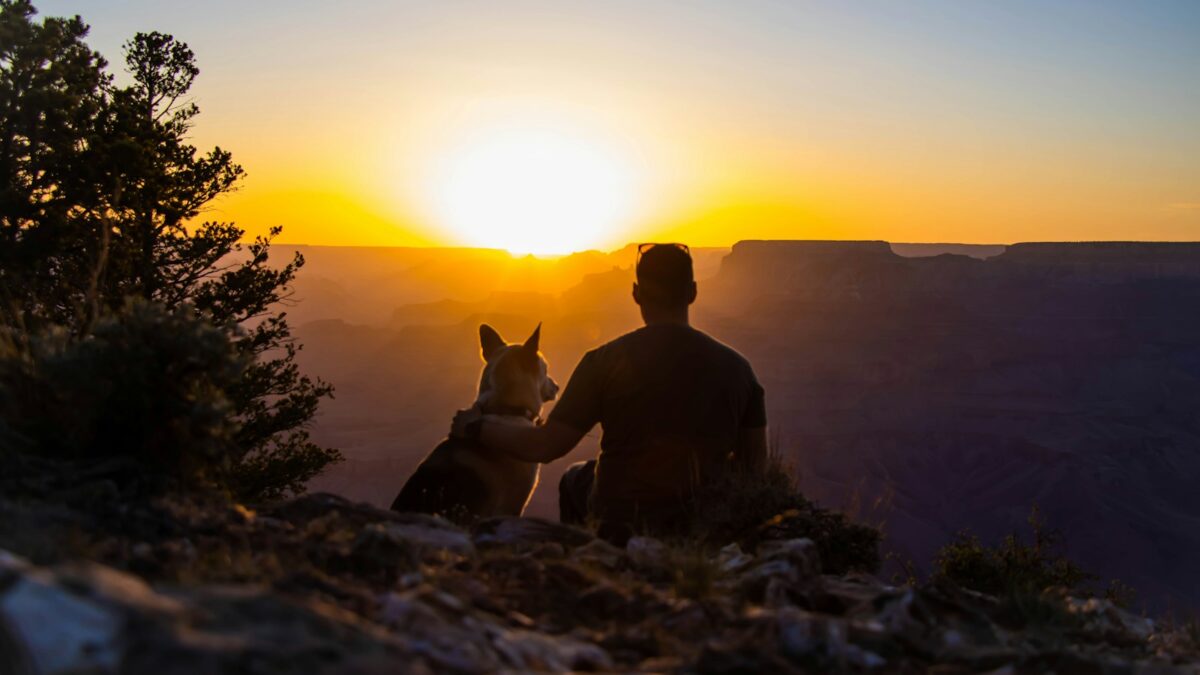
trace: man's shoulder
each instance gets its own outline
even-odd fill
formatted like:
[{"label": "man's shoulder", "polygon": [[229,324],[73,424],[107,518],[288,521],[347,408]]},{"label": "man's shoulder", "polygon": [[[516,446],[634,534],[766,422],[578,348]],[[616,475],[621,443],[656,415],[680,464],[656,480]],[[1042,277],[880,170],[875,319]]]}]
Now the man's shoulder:
[{"label": "man's shoulder", "polygon": [[604,343],[586,352],[586,356],[625,349],[637,344],[647,339],[647,327],[644,326],[637,329],[627,332]]},{"label": "man's shoulder", "polygon": [[750,362],[742,353],[733,347],[701,330],[695,329],[700,339],[704,340],[715,354],[719,354],[729,361],[731,365],[753,372]]}]

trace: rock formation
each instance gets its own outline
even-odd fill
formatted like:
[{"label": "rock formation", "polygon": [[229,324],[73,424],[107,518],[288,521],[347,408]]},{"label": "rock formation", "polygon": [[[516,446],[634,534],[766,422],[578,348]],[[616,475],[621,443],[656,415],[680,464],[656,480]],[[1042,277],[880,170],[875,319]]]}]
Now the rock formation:
[{"label": "rock formation", "polygon": [[[229,504],[172,499],[122,505],[110,511],[77,510],[88,498],[77,494],[65,503],[0,501],[6,518],[19,509],[40,526],[40,541],[56,545],[42,565],[0,552],[0,669],[15,674],[119,673],[164,675],[235,672],[272,673],[465,673],[502,671],[776,672],[977,672],[981,671],[1196,672],[1196,635],[1123,612],[1105,601],[1050,595],[1024,605],[944,586],[896,586],[867,575],[825,576],[815,546],[807,539],[762,540],[752,551],[733,545],[709,554],[638,537],[619,549],[579,529],[535,519],[493,519],[468,532],[435,518],[401,515],[317,493],[256,512]],[[95,562],[67,560],[65,541],[81,527],[94,538],[79,542]],[[0,536],[0,545],[20,545],[9,532]]]}]

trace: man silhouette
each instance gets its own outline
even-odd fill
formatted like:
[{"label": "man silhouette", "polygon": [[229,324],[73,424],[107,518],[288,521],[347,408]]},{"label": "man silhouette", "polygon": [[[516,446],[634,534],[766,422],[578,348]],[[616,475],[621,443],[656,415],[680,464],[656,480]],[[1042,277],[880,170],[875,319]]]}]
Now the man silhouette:
[{"label": "man silhouette", "polygon": [[640,308],[645,326],[588,352],[581,360],[546,423],[535,428],[486,423],[474,409],[458,412],[451,434],[478,438],[485,446],[524,461],[546,463],[566,455],[598,422],[603,429],[599,458],[571,466],[560,481],[560,516],[564,522],[580,524],[590,517],[598,523],[601,536],[621,543],[635,531],[672,532],[684,525],[689,501],[708,483],[734,469],[761,471],[768,453],[763,390],[744,356],[689,325],[689,309],[697,294],[690,251],[682,244],[643,244],[638,250],[633,298]]}]

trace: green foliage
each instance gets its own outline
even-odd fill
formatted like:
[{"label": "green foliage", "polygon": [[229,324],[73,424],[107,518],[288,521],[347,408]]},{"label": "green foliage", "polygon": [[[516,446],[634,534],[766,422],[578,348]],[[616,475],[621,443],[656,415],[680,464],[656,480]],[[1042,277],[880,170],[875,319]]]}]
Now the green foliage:
[{"label": "green foliage", "polygon": [[229,476],[228,484],[235,495],[256,500],[272,500],[303,492],[306,483],[326,466],[341,459],[341,455],[337,451],[321,447],[310,441],[308,433],[305,429],[291,429],[271,438],[266,447],[243,456],[237,470]]},{"label": "green foliage", "polygon": [[1119,607],[1126,608],[1132,607],[1137,596],[1136,589],[1118,579],[1112,579],[1102,593],[1103,597]]},{"label": "green foliage", "polygon": [[0,241],[0,325],[32,334],[60,330],[85,340],[103,315],[118,311],[131,296],[204,317],[224,332],[239,354],[251,361],[227,393],[234,438],[245,459],[232,485],[243,498],[269,498],[296,491],[340,453],[311,443],[305,428],[332,387],[302,374],[296,364],[297,350],[283,311],[293,279],[305,261],[298,255],[278,266],[269,263],[270,243],[281,231],[277,227],[248,245],[242,243],[245,232],[229,222],[193,222],[214,199],[235,189],[245,173],[221,147],[203,153],[186,141],[199,110],[187,97],[199,72],[191,49],[166,34],[141,32],[125,44],[125,65],[131,83],[116,87],[103,58],[86,46],[87,27],[79,18],[34,20],[35,10],[27,0],[0,0]]},{"label": "green foliage", "polygon": [[101,318],[88,338],[78,341],[62,330],[51,330],[20,343],[9,340],[0,349],[0,425],[8,444],[20,443],[24,450],[55,459],[85,460],[130,457],[152,471],[191,484],[223,481],[241,457],[235,441],[237,426],[230,414],[232,404],[227,394],[240,380],[247,364],[222,331],[203,321],[185,307],[171,311],[144,301],[131,301],[123,310]]},{"label": "green foliage", "polygon": [[1037,594],[1049,588],[1076,589],[1095,578],[1063,555],[1061,550],[1063,538],[1059,532],[1047,530],[1035,506],[1028,520],[1032,533],[1032,543],[1024,543],[1015,532],[1008,535],[995,547],[986,546],[974,535],[967,532],[961,533],[937,552],[934,559],[935,577],[950,581],[962,587],[992,595]]},{"label": "green foliage", "polygon": [[722,573],[715,559],[704,546],[695,542],[680,543],[676,542],[666,548],[667,567],[671,574],[672,586],[677,596],[696,600],[700,600],[713,596]]},{"label": "green foliage", "polygon": [[[98,189],[90,160],[91,144],[87,142],[95,132],[105,104],[105,91],[111,87],[111,77],[104,72],[106,61],[81,41],[88,31],[80,19],[49,19],[35,24],[33,6],[25,0],[0,0],[0,300],[11,319],[40,316],[51,319],[64,312],[56,297],[85,290],[93,252],[79,249],[81,231],[89,226],[78,216],[81,204],[94,202]],[[75,256],[55,254],[73,248]]]},{"label": "green foliage", "polygon": [[772,452],[762,473],[735,471],[709,488],[696,500],[692,518],[692,537],[718,546],[735,541],[753,547],[759,540],[806,537],[812,539],[817,545],[824,571],[833,575],[855,570],[874,571],[880,566],[880,531],[867,525],[852,522],[842,513],[821,508],[807,499],[799,490],[790,472],[776,452]]},{"label": "green foliage", "polygon": [[1068,634],[1081,630],[1083,623],[1082,617],[1069,610],[1061,594],[1012,588],[999,594],[997,603],[992,610],[994,619],[998,624],[1017,630],[1032,630],[1036,632],[1043,643],[1049,645],[1060,645],[1066,643]]}]

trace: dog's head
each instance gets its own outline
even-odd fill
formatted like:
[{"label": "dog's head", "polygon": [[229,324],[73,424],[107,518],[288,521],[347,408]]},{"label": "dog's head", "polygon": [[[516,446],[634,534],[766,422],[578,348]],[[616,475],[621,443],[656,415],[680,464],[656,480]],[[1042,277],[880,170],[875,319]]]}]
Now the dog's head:
[{"label": "dog's head", "polygon": [[554,399],[559,389],[558,385],[548,374],[548,365],[539,351],[540,323],[524,344],[507,344],[495,329],[483,323],[479,330],[482,355],[486,364],[481,377],[478,400],[485,407],[506,407],[521,408],[535,414],[539,413],[543,404]]}]

